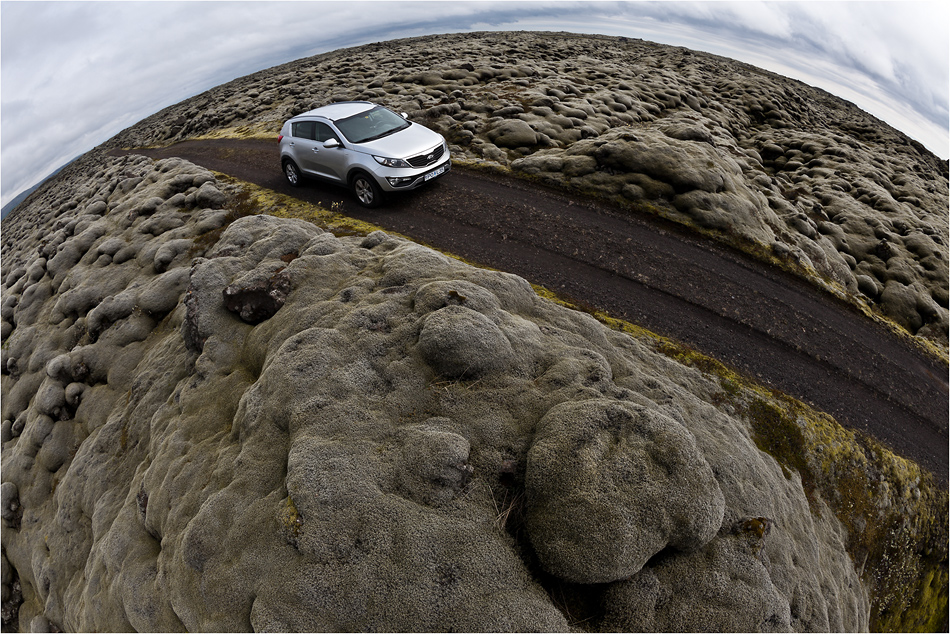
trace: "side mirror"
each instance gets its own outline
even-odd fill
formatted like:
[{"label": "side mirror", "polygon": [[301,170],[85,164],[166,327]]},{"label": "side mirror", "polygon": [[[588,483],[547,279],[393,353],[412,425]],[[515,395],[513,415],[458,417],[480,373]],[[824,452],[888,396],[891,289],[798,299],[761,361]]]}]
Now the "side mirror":
[{"label": "side mirror", "polygon": [[400,114],[404,119],[408,119],[408,114],[404,112]]},{"label": "side mirror", "polygon": [[331,148],[340,147],[340,142],[335,138],[331,138],[324,142],[323,147],[330,149]]}]

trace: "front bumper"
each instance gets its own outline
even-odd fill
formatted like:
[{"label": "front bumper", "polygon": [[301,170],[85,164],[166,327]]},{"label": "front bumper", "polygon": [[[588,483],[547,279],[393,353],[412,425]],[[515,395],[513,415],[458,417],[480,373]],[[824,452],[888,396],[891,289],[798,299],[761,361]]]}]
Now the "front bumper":
[{"label": "front bumper", "polygon": [[386,170],[386,174],[380,174],[378,179],[380,187],[386,192],[405,191],[412,190],[442,177],[451,170],[451,158],[447,157],[446,160],[436,165],[414,173],[406,174],[407,170]]}]

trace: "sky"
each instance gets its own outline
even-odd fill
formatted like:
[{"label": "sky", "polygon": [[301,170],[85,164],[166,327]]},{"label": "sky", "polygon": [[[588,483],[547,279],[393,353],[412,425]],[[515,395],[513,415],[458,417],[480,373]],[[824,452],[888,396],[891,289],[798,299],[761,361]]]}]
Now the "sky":
[{"label": "sky", "polygon": [[947,93],[950,76],[950,13],[945,2],[555,2],[547,1],[485,2],[441,0],[410,2],[264,2],[242,1],[192,2],[38,2],[3,0],[0,4],[0,188],[3,206],[61,166],[151,114],[222,83],[282,63],[344,47],[426,34],[499,30],[560,31],[627,36],[704,51],[743,61],[824,89],[850,101],[925,145],[942,159],[950,158],[950,112]]}]

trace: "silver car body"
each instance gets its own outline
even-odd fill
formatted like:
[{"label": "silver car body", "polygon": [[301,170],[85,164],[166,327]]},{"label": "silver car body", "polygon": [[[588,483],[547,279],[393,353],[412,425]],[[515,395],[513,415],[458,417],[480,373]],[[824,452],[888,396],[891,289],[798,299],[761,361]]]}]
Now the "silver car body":
[{"label": "silver car body", "polygon": [[[370,175],[383,192],[411,190],[447,173],[451,167],[450,153],[443,136],[421,125],[411,122],[391,111],[377,112],[384,107],[368,102],[338,102],[298,115],[285,122],[281,130],[279,141],[282,168],[286,169],[288,159],[293,161],[303,175],[317,177],[349,186],[353,181],[355,175],[361,173]],[[340,126],[357,117],[368,118],[379,114],[392,124],[392,116],[399,117],[405,126],[380,138],[354,142],[346,136]],[[324,134],[293,124],[312,121],[328,126],[330,131],[320,127]],[[318,138],[309,138],[293,135],[304,130]]]}]

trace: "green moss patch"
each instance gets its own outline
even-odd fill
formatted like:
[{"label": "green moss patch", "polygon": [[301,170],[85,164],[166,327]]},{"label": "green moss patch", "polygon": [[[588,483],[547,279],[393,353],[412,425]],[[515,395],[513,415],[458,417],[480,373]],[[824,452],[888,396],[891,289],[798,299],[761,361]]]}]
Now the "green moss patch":
[{"label": "green moss patch", "polygon": [[930,474],[914,463],[896,455],[875,440],[860,433],[844,429],[832,418],[780,392],[760,387],[720,363],[664,340],[655,347],[674,359],[718,377],[723,391],[715,397],[721,403],[728,403],[749,422],[751,436],[760,450],[774,457],[788,477],[797,472],[813,513],[819,516],[822,508],[829,508],[849,532],[846,547],[869,592],[871,600],[871,628],[875,631],[946,631],[948,596],[947,570],[948,496]]}]

